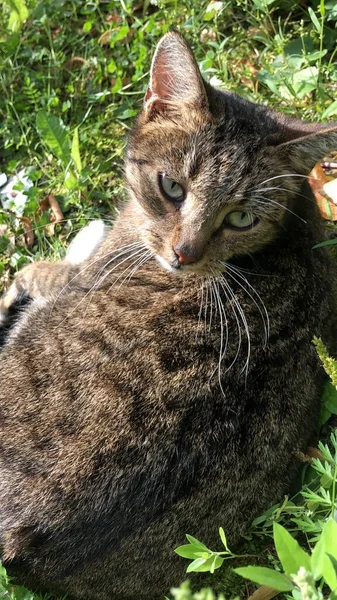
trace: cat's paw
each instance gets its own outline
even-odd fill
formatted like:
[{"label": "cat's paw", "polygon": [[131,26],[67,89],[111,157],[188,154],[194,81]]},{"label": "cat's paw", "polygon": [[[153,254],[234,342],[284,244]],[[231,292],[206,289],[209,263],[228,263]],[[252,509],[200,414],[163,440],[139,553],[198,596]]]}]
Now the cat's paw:
[{"label": "cat's paw", "polygon": [[33,299],[45,296],[45,282],[48,276],[50,269],[50,264],[46,261],[38,261],[38,262],[27,265],[16,274],[14,280],[10,286],[0,299],[0,327],[6,326],[10,319],[11,312],[13,307],[22,304],[28,297]]},{"label": "cat's paw", "polygon": [[96,220],[91,222],[78,233],[70,245],[67,253],[65,259],[69,263],[75,265],[83,262],[88,258],[93,255],[103,242],[109,229],[102,220]]},{"label": "cat's paw", "polygon": [[0,299],[0,328],[5,326],[9,323],[10,319],[10,315],[12,307],[17,304],[24,298],[24,294],[18,290],[15,280],[8,289],[3,295]]}]

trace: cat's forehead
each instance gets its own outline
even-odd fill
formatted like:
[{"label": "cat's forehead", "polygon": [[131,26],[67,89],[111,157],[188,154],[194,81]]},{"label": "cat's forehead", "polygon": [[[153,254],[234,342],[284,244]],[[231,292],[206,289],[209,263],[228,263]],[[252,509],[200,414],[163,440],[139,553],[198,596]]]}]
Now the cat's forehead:
[{"label": "cat's forehead", "polygon": [[134,147],[142,158],[161,170],[169,171],[172,176],[177,175],[190,179],[195,179],[206,174],[209,180],[220,178],[227,172],[242,172],[253,162],[257,160],[258,155],[263,152],[263,145],[255,134],[254,136],[249,128],[241,125],[236,132],[235,123],[215,120],[204,123],[190,119],[184,122],[170,120],[154,123],[150,123],[142,129]]}]

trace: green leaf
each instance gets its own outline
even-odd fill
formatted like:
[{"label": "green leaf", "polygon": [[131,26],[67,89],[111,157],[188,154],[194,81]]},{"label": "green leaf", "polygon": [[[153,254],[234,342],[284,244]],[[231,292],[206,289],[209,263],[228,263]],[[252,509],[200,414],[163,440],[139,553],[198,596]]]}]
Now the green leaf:
[{"label": "green leaf", "polygon": [[311,557],[311,570],[313,574],[315,580],[319,580],[322,576],[323,568],[325,557],[325,542],[323,537],[321,536],[319,540],[316,544]]},{"label": "green leaf", "polygon": [[203,558],[199,558],[195,560],[188,566],[186,571],[187,573],[192,572],[198,572],[200,567],[202,567],[206,562],[207,561]]},{"label": "green leaf", "polygon": [[10,9],[10,14],[8,24],[8,28],[12,33],[19,31],[19,30],[28,17],[29,13],[24,0],[7,0],[5,2]]},{"label": "green leaf", "polygon": [[210,572],[213,574],[215,570],[219,569],[222,565],[224,561],[224,557],[223,559],[222,557],[217,555],[212,559],[213,561],[210,568]]},{"label": "green leaf", "polygon": [[63,122],[60,118],[49,114],[43,111],[37,112],[36,121],[37,130],[45,143],[56,157],[61,160],[64,167],[66,167],[71,159],[70,142],[66,128]]},{"label": "green leaf", "polygon": [[295,574],[299,571],[300,567],[305,567],[306,570],[310,571],[311,564],[309,555],[302,549],[298,543],[284,527],[275,522],[274,525],[274,540],[277,553],[286,574],[290,576]]},{"label": "green leaf", "polygon": [[337,587],[337,575],[335,571],[334,566],[330,558],[329,559],[329,554],[337,560],[337,523],[331,518],[325,525],[322,533],[322,537],[324,541],[325,545],[325,549],[326,555],[323,564],[322,574],[325,581],[327,583],[331,590],[335,590]]},{"label": "green leaf", "polygon": [[188,534],[186,534],[186,537],[187,539],[190,543],[191,544],[197,547],[202,551],[209,551],[209,549],[201,542],[192,536]]},{"label": "green leaf", "polygon": [[336,576],[337,574],[337,559],[329,553],[327,553],[327,555],[329,558],[331,562],[334,569]]},{"label": "green leaf", "polygon": [[334,239],[324,241],[319,243],[314,246],[313,245],[313,249],[320,247],[323,247],[331,245],[336,245],[337,243],[337,238],[332,238]]},{"label": "green leaf", "polygon": [[182,545],[178,547],[174,550],[178,555],[184,558],[186,558],[195,559],[199,553],[200,556],[201,548],[191,544],[185,544],[187,545]]},{"label": "green leaf", "polygon": [[312,22],[319,34],[320,32],[321,34],[321,25],[315,13],[311,7],[308,7],[308,12]]},{"label": "green leaf", "polygon": [[78,172],[81,173],[82,169],[82,165],[79,148],[79,142],[78,127],[76,127],[74,131],[71,150],[71,156],[76,166]]},{"label": "green leaf", "polygon": [[219,534],[222,542],[226,550],[228,550],[228,548],[226,536],[223,528],[221,526],[219,529]]},{"label": "green leaf", "polygon": [[203,558],[199,558],[193,561],[188,567],[186,572],[209,572],[213,573],[216,569],[220,568],[223,563],[224,559],[218,555],[214,555],[207,559]]},{"label": "green leaf", "polygon": [[320,13],[323,18],[325,15],[325,0],[320,0]]},{"label": "green leaf", "polygon": [[290,580],[284,575],[272,569],[264,567],[247,566],[247,567],[238,568],[234,569],[234,572],[241,576],[250,580],[260,585],[265,585],[280,591],[291,591],[294,587]]},{"label": "green leaf", "polygon": [[325,119],[336,114],[337,114],[337,100],[336,100],[322,113],[321,118],[324,119]]},{"label": "green leaf", "polygon": [[337,391],[336,387],[332,385],[333,384],[329,381],[328,381],[325,386],[322,397],[322,402],[329,411],[334,414],[337,414]]}]

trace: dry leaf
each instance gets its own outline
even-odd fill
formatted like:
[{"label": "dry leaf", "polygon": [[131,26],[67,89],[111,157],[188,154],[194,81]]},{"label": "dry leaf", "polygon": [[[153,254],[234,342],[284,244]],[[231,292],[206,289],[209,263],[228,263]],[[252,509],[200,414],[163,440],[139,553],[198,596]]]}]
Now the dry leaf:
[{"label": "dry leaf", "polygon": [[309,181],[322,215],[326,220],[337,221],[337,207],[332,200],[325,190],[325,185],[331,181],[331,177],[327,176],[320,164],[316,164],[316,165],[309,175]]},{"label": "dry leaf", "polygon": [[309,447],[306,453],[302,453],[304,452],[298,450],[294,453],[297,459],[304,463],[308,463],[311,464],[312,460],[312,458],[317,458],[321,460],[324,458],[320,452],[318,448],[313,447]]},{"label": "dry leaf", "polygon": [[55,194],[49,194],[48,197],[48,202],[52,212],[52,221],[56,223],[60,222],[64,220],[64,217],[59,205],[59,204],[54,195]]},{"label": "dry leaf", "polygon": [[81,68],[86,65],[88,61],[82,57],[79,56],[75,56],[70,59],[69,59],[65,65],[66,68],[70,70],[75,70],[73,69]]},{"label": "dry leaf", "polygon": [[329,196],[334,204],[337,205],[337,178],[331,180],[324,184],[323,188],[325,193]]},{"label": "dry leaf", "polygon": [[33,246],[35,238],[33,228],[32,230],[32,225],[31,221],[28,217],[22,216],[18,216],[17,218],[21,221],[22,221],[24,226],[25,232],[25,240],[28,247],[29,247]]},{"label": "dry leaf", "polygon": [[280,593],[279,591],[269,587],[265,586],[261,586],[250,596],[249,596],[248,600],[270,600],[276,596]]}]

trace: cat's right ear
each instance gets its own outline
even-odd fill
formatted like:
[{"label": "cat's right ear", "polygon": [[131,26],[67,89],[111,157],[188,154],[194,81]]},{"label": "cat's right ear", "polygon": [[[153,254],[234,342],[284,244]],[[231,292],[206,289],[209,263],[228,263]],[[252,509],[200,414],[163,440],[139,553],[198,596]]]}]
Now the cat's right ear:
[{"label": "cat's right ear", "polygon": [[196,108],[207,109],[208,103],[205,87],[197,64],[190,47],[181,35],[172,31],[163,37],[158,44],[152,61],[150,83],[144,99],[144,109],[149,120],[159,113],[167,113],[177,108],[182,102],[186,105],[192,105]]}]

